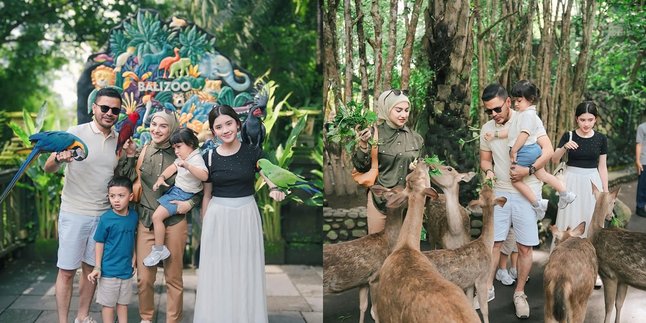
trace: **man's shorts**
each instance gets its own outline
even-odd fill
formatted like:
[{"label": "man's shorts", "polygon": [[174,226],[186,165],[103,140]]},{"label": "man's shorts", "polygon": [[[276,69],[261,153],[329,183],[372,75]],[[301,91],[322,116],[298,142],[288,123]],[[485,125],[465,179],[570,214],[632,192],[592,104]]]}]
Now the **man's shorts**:
[{"label": "man's shorts", "polygon": [[133,278],[125,279],[111,277],[107,278],[101,277],[99,281],[97,296],[97,303],[107,307],[114,307],[118,304],[122,305],[126,305],[130,303],[133,292]]},{"label": "man's shorts", "polygon": [[162,206],[168,210],[170,216],[171,215],[177,214],[177,205],[169,202],[173,201],[185,201],[190,199],[194,194],[192,193],[188,193],[179,188],[173,185],[169,190],[164,193],[158,200],[161,206]]},{"label": "man's shorts", "polygon": [[57,268],[68,270],[76,270],[81,266],[81,262],[84,262],[91,266],[95,266],[95,240],[93,239],[100,216],[92,216],[75,214],[61,211],[59,214],[58,225],[58,234],[59,242]]},{"label": "man's shorts", "polygon": [[[527,246],[535,246],[539,244],[538,233],[538,227],[535,212],[530,203],[522,194],[518,193],[505,192],[501,191],[496,191],[496,197],[506,197],[507,200],[503,208],[497,205],[494,206],[494,241],[500,242],[506,240],[509,231],[512,224],[517,243]],[[538,193],[536,198],[541,199],[541,197]]]}]

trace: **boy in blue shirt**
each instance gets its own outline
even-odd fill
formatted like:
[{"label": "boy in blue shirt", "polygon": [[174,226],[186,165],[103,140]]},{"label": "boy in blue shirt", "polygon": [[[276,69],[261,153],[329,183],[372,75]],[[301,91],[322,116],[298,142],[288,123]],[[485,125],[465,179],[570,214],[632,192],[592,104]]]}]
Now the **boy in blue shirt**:
[{"label": "boy in blue shirt", "polygon": [[114,177],[108,184],[108,198],[112,208],[101,215],[94,237],[96,244],[96,265],[92,273],[87,276],[88,280],[94,284],[98,281],[97,303],[102,304],[102,316],[103,322],[114,322],[114,311],[115,305],[119,323],[127,323],[127,305],[130,301],[132,294],[132,280],[135,270],[135,259],[134,250],[138,216],[134,210],[128,208],[129,202],[132,198],[132,183],[130,179],[123,177]]}]

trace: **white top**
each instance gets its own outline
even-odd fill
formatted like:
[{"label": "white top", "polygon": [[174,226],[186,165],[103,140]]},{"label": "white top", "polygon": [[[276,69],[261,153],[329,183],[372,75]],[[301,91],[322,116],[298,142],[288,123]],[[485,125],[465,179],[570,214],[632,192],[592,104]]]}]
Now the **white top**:
[{"label": "white top", "polygon": [[644,148],[644,144],[646,143],[646,123],[643,123],[638,126],[636,136],[636,143],[642,145],[642,149],[639,157],[641,165],[646,165],[646,148]]},{"label": "white top", "polygon": [[521,132],[526,132],[529,136],[523,145],[528,145],[536,143],[538,137],[537,134],[541,133],[545,134],[545,129],[541,120],[537,115],[536,110],[536,106],[532,105],[524,111],[517,111],[517,117],[509,121],[510,125],[508,135],[508,146],[512,148]]},{"label": "white top", "polygon": [[[511,163],[509,155],[509,147],[505,138],[494,138],[488,141],[483,138],[486,132],[492,132],[508,129],[513,122],[517,117],[518,113],[510,109],[510,120],[503,125],[496,124],[494,119],[490,120],[482,126],[480,137],[480,150],[492,152],[493,161],[496,180],[494,190],[501,191],[518,193],[511,183],[510,175],[509,175]],[[533,174],[524,178],[524,182],[534,191],[540,191],[542,184]],[[547,134],[543,128],[542,132],[536,132],[536,138],[540,137]]]},{"label": "white top", "polygon": [[[177,169],[177,174],[175,180],[175,186],[181,189],[187,193],[197,193],[203,190],[203,186],[202,181],[189,172],[186,168],[178,166],[179,158],[177,158],[174,162]],[[199,149],[195,149],[188,157],[185,162],[203,170],[208,171],[206,166],[204,160],[199,152]]]},{"label": "white top", "polygon": [[88,147],[87,158],[82,161],[73,161],[66,164],[64,172],[64,184],[61,197],[61,211],[77,214],[92,216],[99,216],[111,207],[107,197],[108,191],[107,185],[114,175],[114,170],[118,163],[118,159],[115,152],[117,143],[117,135],[113,128],[110,135],[105,137],[93,121],[87,123],[71,127],[66,131],[79,137]]}]

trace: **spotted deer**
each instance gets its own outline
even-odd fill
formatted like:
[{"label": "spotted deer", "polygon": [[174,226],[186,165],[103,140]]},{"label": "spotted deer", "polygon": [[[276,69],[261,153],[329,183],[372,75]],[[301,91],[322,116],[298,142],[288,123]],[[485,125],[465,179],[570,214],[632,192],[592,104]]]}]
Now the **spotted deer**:
[{"label": "spotted deer", "polygon": [[593,193],[596,198],[595,210],[592,217],[592,224],[588,236],[596,250],[599,275],[603,282],[605,306],[605,316],[604,323],[609,323],[614,306],[616,310],[615,322],[619,323],[621,311],[626,296],[628,285],[646,291],[646,233],[634,232],[619,228],[603,228],[605,220],[610,220],[619,189],[612,192],[600,192],[593,184]]},{"label": "spotted deer", "polygon": [[481,207],[483,216],[483,228],[479,238],[457,249],[441,249],[422,252],[435,265],[442,276],[466,291],[467,299],[473,299],[473,291],[475,287],[485,323],[489,322],[488,316],[487,287],[491,269],[491,265],[493,242],[493,212],[495,205],[504,206],[507,198],[503,197],[496,198],[490,186],[484,185],[480,193],[480,199],[470,203],[470,208]]},{"label": "spotted deer", "polygon": [[468,182],[475,176],[475,172],[464,173],[460,173],[451,166],[440,165],[435,167],[441,171],[441,174],[431,176],[432,183],[440,187],[443,193],[438,199],[430,202],[426,209],[428,217],[427,226],[427,231],[429,235],[428,241],[433,249],[456,249],[466,244],[471,241],[470,234],[470,222],[467,210],[459,204],[459,182]]},{"label": "spotted deer", "polygon": [[544,310],[546,323],[559,322],[567,322],[571,323],[584,322],[588,299],[592,293],[597,275],[597,260],[595,250],[589,239],[581,238],[585,230],[586,223],[583,222],[573,229],[569,228],[565,231],[559,231],[555,225],[550,227],[557,244],[550,256],[544,271],[544,280],[543,284],[545,296]]},{"label": "spotted deer", "polygon": [[[388,208],[384,231],[370,234],[352,241],[326,245],[323,248],[323,285],[325,294],[337,293],[360,286],[359,296],[360,314],[359,323],[364,322],[365,315],[368,305],[369,280],[380,268],[397,240],[402,223],[403,204],[396,208]],[[396,187],[392,189],[388,189],[374,184],[370,190],[377,195],[387,198],[402,191],[402,187]]]},{"label": "spotted deer", "polygon": [[470,323],[481,322],[470,302],[460,288],[442,277],[435,267],[420,251],[419,233],[422,227],[424,209],[426,197],[437,198],[437,192],[430,187],[430,178],[427,164],[423,162],[418,162],[414,169],[406,178],[407,188],[387,203],[392,206],[402,202],[408,199],[408,209],[396,244],[391,254],[387,257],[374,282],[377,286],[377,292],[374,298],[379,321],[383,323],[398,322],[414,323],[419,322],[465,322]]}]

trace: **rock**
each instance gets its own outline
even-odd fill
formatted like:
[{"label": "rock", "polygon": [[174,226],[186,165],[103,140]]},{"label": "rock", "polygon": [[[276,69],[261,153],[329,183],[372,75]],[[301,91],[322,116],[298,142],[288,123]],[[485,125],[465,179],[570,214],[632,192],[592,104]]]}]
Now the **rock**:
[{"label": "rock", "polygon": [[349,236],[349,234],[347,230],[339,230],[339,238],[342,240],[347,240]]},{"label": "rock", "polygon": [[355,238],[359,238],[364,236],[367,235],[367,231],[366,230],[358,229],[354,229],[356,230],[352,230],[352,236]]},{"label": "rock", "polygon": [[477,228],[472,228],[470,231],[470,235],[473,237],[478,237],[480,234],[481,230]]},{"label": "rock", "polygon": [[472,220],[471,223],[471,228],[482,228],[483,226],[483,222],[480,220]]},{"label": "rock", "polygon": [[613,211],[614,217],[611,222],[610,227],[616,227],[625,228],[629,221],[632,215],[632,210],[621,200],[617,199]]},{"label": "rock", "polygon": [[324,224],[323,227],[323,231],[326,232],[331,230],[331,226],[328,224]]},{"label": "rock", "polygon": [[332,225],[331,223],[331,227],[334,229],[338,229],[342,226],[341,225],[337,223],[333,223]]},{"label": "rock", "polygon": [[338,234],[334,231],[329,231],[326,236],[329,240],[337,240],[338,238]]},{"label": "rock", "polygon": [[356,227],[362,228],[366,226],[367,224],[367,222],[362,220],[358,220],[360,221],[357,221],[356,225],[358,226]]},{"label": "rock", "polygon": [[355,227],[355,223],[354,220],[350,219],[348,219],[344,221],[344,224],[347,229],[353,229]]},{"label": "rock", "polygon": [[348,217],[352,219],[355,219],[359,217],[359,213],[355,210],[353,210],[348,213]]}]

